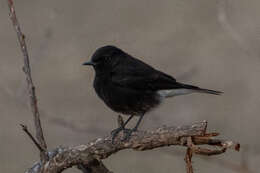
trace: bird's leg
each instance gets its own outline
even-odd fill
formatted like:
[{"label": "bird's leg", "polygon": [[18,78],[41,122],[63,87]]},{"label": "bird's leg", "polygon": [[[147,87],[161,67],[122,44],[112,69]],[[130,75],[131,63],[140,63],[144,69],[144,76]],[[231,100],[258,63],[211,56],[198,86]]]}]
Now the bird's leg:
[{"label": "bird's leg", "polygon": [[135,116],[131,115],[126,121],[123,125],[123,129],[127,124],[127,123]]},{"label": "bird's leg", "polygon": [[112,143],[113,143],[115,138],[118,134],[120,131],[124,130],[125,131],[126,130],[125,127],[130,120],[135,116],[131,115],[124,123],[123,125],[111,131],[112,139]]},{"label": "bird's leg", "polygon": [[143,118],[144,114],[140,115],[140,116],[137,123],[135,127],[131,129],[124,129],[124,131],[125,135],[123,140],[128,140],[132,133],[133,132],[137,131],[138,128]]}]

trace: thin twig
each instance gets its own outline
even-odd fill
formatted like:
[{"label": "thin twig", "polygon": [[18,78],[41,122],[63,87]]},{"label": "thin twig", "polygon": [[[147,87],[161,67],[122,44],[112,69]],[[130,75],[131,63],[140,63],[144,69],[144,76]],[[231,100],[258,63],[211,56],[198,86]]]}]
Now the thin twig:
[{"label": "thin twig", "polygon": [[[27,86],[28,84],[28,90],[32,112],[34,117],[34,123],[36,131],[36,138],[41,146],[42,149],[43,147],[45,151],[47,150],[47,146],[44,137],[42,129],[40,120],[40,116],[37,104],[37,100],[35,92],[35,87],[32,80],[30,67],[29,56],[27,49],[27,47],[25,41],[25,36],[22,32],[18,21],[16,15],[14,7],[14,4],[12,0],[7,0],[10,11],[9,15],[17,35],[23,55],[24,59],[24,65],[23,70],[26,76]],[[48,156],[45,152],[41,151],[40,154],[41,160],[44,162],[48,160]]]},{"label": "thin twig", "polygon": [[187,173],[193,173],[192,160],[191,162],[192,154],[191,148],[187,148],[185,156],[186,168]]},{"label": "thin twig", "polygon": [[192,147],[193,143],[192,145],[192,139],[193,138],[189,137],[187,139],[187,148],[185,158],[186,165],[186,169],[187,173],[193,173],[192,160],[191,162],[192,156],[192,151],[193,153],[192,149],[193,145]]},{"label": "thin twig", "polygon": [[41,146],[29,131],[26,125],[20,124],[23,130],[29,137],[33,142],[39,150],[41,152],[45,152],[47,151],[43,148]]}]

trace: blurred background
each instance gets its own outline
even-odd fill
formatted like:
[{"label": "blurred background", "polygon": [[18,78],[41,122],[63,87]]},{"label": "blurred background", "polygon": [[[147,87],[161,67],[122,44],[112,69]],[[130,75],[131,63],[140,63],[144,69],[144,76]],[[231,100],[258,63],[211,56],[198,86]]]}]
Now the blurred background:
[{"label": "blurred background", "polygon": [[[26,39],[31,61],[32,74],[37,93],[44,132],[49,148],[53,149],[58,145],[66,146],[84,144],[93,139],[107,135],[116,127],[117,114],[106,107],[96,95],[92,86],[94,71],[81,65],[84,61],[89,60],[93,52],[99,47],[110,44],[117,46],[160,70],[172,75],[180,81],[211,89],[219,90],[225,93],[221,96],[195,94],[176,97],[168,100],[157,109],[146,115],[140,129],[145,130],[153,129],[162,125],[176,125],[189,124],[196,121],[209,120],[209,130],[221,132],[221,138],[237,140],[242,144],[241,152],[228,151],[228,153],[211,157],[193,156],[195,172],[205,173],[209,172],[213,173],[218,172],[226,173],[233,172],[254,173],[259,170],[260,154],[259,122],[260,118],[260,83],[259,79],[260,69],[260,0],[254,0],[247,1],[241,0],[170,0],[160,1],[154,0],[132,1],[77,0],[46,0],[42,1],[26,0],[21,1],[15,0],[16,12]],[[32,116],[29,105],[25,79],[22,69],[23,59],[14,29],[8,16],[7,2],[3,0],[0,3],[0,109],[0,172],[16,173],[23,172],[39,159],[38,151],[19,126],[20,123],[26,124],[33,131]],[[109,169],[115,172],[136,173],[148,172],[152,173],[185,172],[185,165],[184,161],[185,147],[167,147],[144,152],[122,151],[108,158],[104,162]],[[70,169],[65,172],[80,172],[76,169]]]}]

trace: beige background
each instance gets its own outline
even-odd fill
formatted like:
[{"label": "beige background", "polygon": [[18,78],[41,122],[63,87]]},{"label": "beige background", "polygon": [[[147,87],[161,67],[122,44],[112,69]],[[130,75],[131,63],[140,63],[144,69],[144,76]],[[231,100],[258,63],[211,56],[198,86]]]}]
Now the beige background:
[{"label": "beige background", "polygon": [[[220,132],[223,138],[229,138],[242,142],[242,151],[238,153],[231,151],[224,155],[209,157],[194,156],[195,173],[218,172],[226,173],[239,171],[231,168],[245,163],[249,170],[244,172],[257,172],[259,168],[260,157],[259,144],[260,96],[259,92],[260,88],[259,76],[260,72],[260,19],[260,0],[167,0],[163,1],[139,0],[124,1],[120,0],[54,0],[25,0],[21,1],[15,0],[15,5],[22,29],[25,34],[31,61],[33,77],[36,86],[43,126],[49,149],[61,144],[66,146],[86,143],[92,139],[106,135],[116,126],[116,114],[106,107],[97,97],[92,87],[94,75],[93,69],[81,66],[82,62],[88,60],[96,48],[109,44],[115,45],[159,69],[171,74],[180,81],[212,89],[220,90],[226,92],[221,96],[217,96],[196,94],[177,97],[168,100],[161,107],[145,116],[140,129],[150,129],[163,125],[178,125],[190,123],[195,121],[208,120],[210,129]],[[28,99],[24,75],[21,71],[22,63],[22,55],[18,46],[16,35],[8,17],[8,10],[6,0],[0,0],[0,7],[0,146],[0,172],[16,173],[22,172],[38,160],[38,152],[26,135],[22,132],[19,123],[27,124],[33,130],[32,117],[28,104]],[[134,173],[139,172],[161,173],[176,172],[185,172],[185,165],[183,160],[184,148],[178,147],[168,147],[145,152],[123,151],[105,160],[105,164],[114,172]],[[75,169],[71,169],[66,172],[80,172]]]}]

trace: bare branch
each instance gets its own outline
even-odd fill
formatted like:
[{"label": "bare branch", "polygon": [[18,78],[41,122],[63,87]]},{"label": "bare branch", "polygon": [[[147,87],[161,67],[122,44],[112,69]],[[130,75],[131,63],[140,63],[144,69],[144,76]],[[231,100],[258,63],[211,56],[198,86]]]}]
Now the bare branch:
[{"label": "bare branch", "polygon": [[[35,87],[32,80],[30,67],[29,56],[27,49],[27,47],[25,41],[25,36],[22,32],[18,21],[16,15],[13,2],[12,0],[7,0],[10,11],[9,15],[12,22],[17,35],[24,58],[24,63],[23,70],[26,76],[26,81],[27,81],[30,103],[32,111],[34,117],[34,121],[36,132],[36,138],[41,146],[42,149],[43,147],[45,151],[47,150],[47,146],[44,138],[40,120],[40,115],[38,110],[36,94],[35,93]],[[40,151],[40,156],[42,161],[46,161],[48,160],[48,156],[44,151]]]},{"label": "bare branch", "polygon": [[20,124],[23,130],[29,137],[33,142],[39,150],[41,152],[45,152],[47,151],[43,148],[41,146],[29,131],[26,125]]},{"label": "bare branch", "polygon": [[193,173],[192,160],[191,162],[192,156],[192,151],[193,153],[192,149],[193,145],[191,136],[190,138],[189,136],[187,139],[187,150],[186,152],[185,159],[184,159],[186,163],[186,169],[187,173]]},{"label": "bare branch", "polygon": [[[193,145],[212,145],[218,147],[228,149],[226,148],[235,149],[239,148],[239,144],[234,142],[214,139],[210,139],[212,135],[205,133],[205,128],[207,124],[204,120],[203,122],[195,123],[191,125],[185,126],[173,127],[162,127],[157,129],[153,131],[139,131],[134,133],[128,141],[120,141],[124,136],[123,132],[118,135],[113,145],[111,141],[111,136],[103,138],[99,138],[85,145],[78,145],[80,146],[61,148],[62,147],[56,148],[57,154],[50,158],[50,160],[43,165],[43,170],[47,173],[53,173],[62,172],[63,170],[73,166],[82,164],[84,165],[88,165],[96,159],[99,160],[104,159],[117,152],[121,150],[127,149],[131,149],[139,151],[150,150],[156,148],[174,145],[185,146],[189,145],[187,141],[188,137],[192,137],[192,141]],[[192,153],[195,146],[189,147]],[[26,173],[35,173],[38,171],[30,172],[29,171]],[[226,145],[227,142],[230,145]],[[198,152],[194,152],[195,155]],[[221,154],[220,152],[215,154]]]}]

